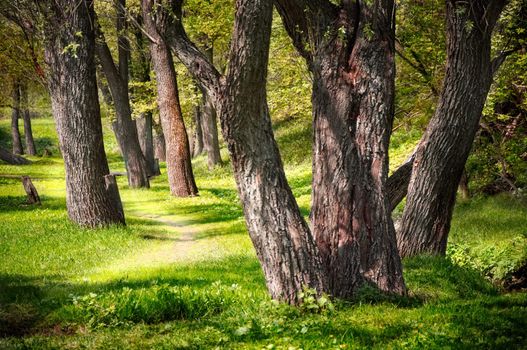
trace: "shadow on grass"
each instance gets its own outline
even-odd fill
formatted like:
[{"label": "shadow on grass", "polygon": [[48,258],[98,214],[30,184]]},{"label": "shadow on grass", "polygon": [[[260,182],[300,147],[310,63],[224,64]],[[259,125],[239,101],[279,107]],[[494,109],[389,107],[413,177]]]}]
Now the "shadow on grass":
[{"label": "shadow on grass", "polygon": [[30,211],[42,209],[57,210],[66,210],[66,204],[64,198],[41,195],[40,197],[42,205],[27,204],[27,196],[0,196],[0,212],[9,212]]}]

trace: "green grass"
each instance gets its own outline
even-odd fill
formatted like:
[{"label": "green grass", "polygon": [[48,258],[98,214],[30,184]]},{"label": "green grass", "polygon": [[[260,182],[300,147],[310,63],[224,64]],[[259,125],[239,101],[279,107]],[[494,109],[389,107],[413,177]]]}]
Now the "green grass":
[{"label": "green grass", "polygon": [[[527,294],[523,292],[506,293],[490,280],[524,260],[527,208],[511,197],[480,198],[458,204],[455,211],[448,258],[417,257],[405,260],[405,276],[409,289],[409,297],[389,297],[365,287],[353,303],[334,301],[334,307],[315,312],[272,303],[267,296],[264,279],[247,233],[229,164],[208,172],[204,156],[193,161],[200,197],[182,199],[170,197],[165,174],[154,179],[150,190],[130,190],[124,177],[118,179],[127,219],[127,226],[93,230],[81,229],[66,220],[63,164],[56,149],[50,158],[32,157],[33,163],[27,166],[0,165],[0,175],[31,175],[43,201],[40,207],[25,206],[23,189],[18,179],[0,177],[0,348],[12,349],[41,348],[154,349],[199,348],[249,349],[436,348],[527,348]],[[278,123],[276,132],[292,189],[304,214],[309,213],[311,170],[309,151],[310,130],[300,119]],[[394,163],[403,161],[419,136],[400,134],[393,144],[391,158]],[[56,147],[52,120],[36,119],[33,124],[37,143],[49,142]],[[105,142],[112,170],[123,170],[123,163],[116,153],[115,140],[105,122]],[[9,121],[0,119],[1,144],[8,146]],[[195,237],[190,243],[177,240],[188,235]]]}]

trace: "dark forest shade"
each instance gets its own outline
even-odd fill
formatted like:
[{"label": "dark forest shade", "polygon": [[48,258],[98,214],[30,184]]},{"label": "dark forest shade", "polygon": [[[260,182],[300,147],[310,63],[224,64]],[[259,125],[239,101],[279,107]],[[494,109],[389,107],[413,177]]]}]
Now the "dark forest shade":
[{"label": "dark forest shade", "polygon": [[[50,71],[48,81],[53,111],[66,173],[66,201],[68,213],[71,220],[83,226],[94,227],[112,224],[124,224],[125,220],[117,187],[106,187],[105,176],[109,174],[109,170],[103,143],[101,119],[96,83],[94,51],[95,47],[93,2],[85,0],[80,4],[62,0],[49,3],[49,10],[45,15],[46,48],[45,53]],[[63,50],[70,43],[78,44],[74,52]],[[77,33],[83,33],[82,37]]]}]

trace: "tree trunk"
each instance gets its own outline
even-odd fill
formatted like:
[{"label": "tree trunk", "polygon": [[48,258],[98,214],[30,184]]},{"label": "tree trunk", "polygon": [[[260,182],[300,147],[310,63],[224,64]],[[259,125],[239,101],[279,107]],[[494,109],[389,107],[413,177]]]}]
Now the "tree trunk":
[{"label": "tree trunk", "polygon": [[[48,83],[60,146],[64,161],[66,176],[66,200],[69,217],[75,222],[83,226],[94,227],[112,224],[125,224],[124,214],[117,204],[121,202],[117,189],[108,192],[105,183],[105,177],[109,172],[103,141],[95,72],[95,61],[94,56],[95,38],[93,28],[94,18],[93,1],[83,0],[81,4],[72,4],[65,0],[58,0],[50,4],[45,23],[46,43],[45,55],[50,69]],[[75,51],[65,51],[64,47],[72,43],[77,44]]]},{"label": "tree trunk", "polygon": [[39,195],[29,176],[22,176],[21,180],[25,191],[27,195],[27,203],[30,204],[36,204],[40,205],[41,203]]},{"label": "tree trunk", "polygon": [[179,97],[176,74],[171,53],[169,48],[159,33],[158,29],[154,23],[149,17],[151,11],[143,13],[146,28],[150,35],[158,38],[157,42],[151,42],[150,46],[151,58],[156,75],[158,96],[157,98],[159,107],[161,124],[166,142],[166,157],[168,178],[171,192],[172,195],[180,197],[193,196],[198,195],[198,190],[196,186],[192,169],[189,143],[179,101]]},{"label": "tree trunk", "polygon": [[21,112],[23,116],[24,126],[24,135],[25,137],[27,154],[32,156],[36,155],[36,149],[33,137],[31,122],[28,97],[27,85],[20,85],[21,97],[21,101],[22,105]]},{"label": "tree trunk", "polygon": [[417,150],[416,154],[400,231],[398,233],[398,248],[402,256],[408,256],[424,253],[439,255],[445,254],[451,219],[458,185],[478,127],[481,114],[492,80],[493,69],[490,55],[492,30],[506,1],[500,0],[485,1],[479,0],[469,2],[454,0],[446,2],[447,32],[447,62],[442,92],[434,115],[428,126],[425,136]]},{"label": "tree trunk", "polygon": [[[360,5],[343,2],[341,6],[315,4],[307,1],[276,1],[279,12],[300,54],[304,56],[313,75],[313,126],[314,132],[312,201],[311,224],[329,281],[329,290],[332,295],[350,299],[366,281],[384,291],[404,294],[406,290],[402,274],[402,266],[396,247],[395,232],[391,216],[391,207],[386,194],[386,186],[388,167],[388,147],[393,115],[395,66],[394,61],[393,0],[374,1],[369,5],[365,3]],[[314,50],[306,51],[306,40]],[[305,18],[316,23],[308,26]],[[299,31],[305,33],[306,37],[300,38]]]},{"label": "tree trunk", "polygon": [[149,187],[147,164],[140,147],[136,125],[132,119],[128,87],[128,56],[129,48],[128,41],[124,35],[125,27],[124,10],[125,0],[120,0],[117,5],[117,23],[119,64],[117,68],[102,33],[98,28],[97,52],[104,73],[108,82],[116,112],[116,120],[112,123],[112,127],[121,150],[127,170],[128,180],[129,186],[133,188]]},{"label": "tree trunk", "polygon": [[158,130],[155,134],[154,139],[154,157],[160,161],[166,162],[166,144],[164,136],[162,130]]},{"label": "tree trunk", "polygon": [[12,165],[21,165],[30,164],[30,161],[18,155],[13,154],[9,152],[9,151],[5,149],[0,147],[0,159],[5,162]]},{"label": "tree trunk", "polygon": [[[222,163],[219,145],[216,110],[211,100],[207,95],[206,92],[203,92],[202,104],[203,104],[201,119],[202,124],[203,140],[205,151],[207,152],[208,162],[208,168],[211,170],[217,165]],[[213,62],[213,47],[211,43],[205,50],[205,54],[210,62]]]},{"label": "tree trunk", "polygon": [[390,211],[393,211],[398,204],[406,197],[408,186],[410,181],[415,153],[412,154],[388,179],[386,187],[387,189],[387,195],[390,205]]},{"label": "tree trunk", "polygon": [[[223,78],[212,64],[188,39],[180,21],[176,22],[172,44],[179,58],[193,74],[213,102],[220,116],[223,135],[228,147],[248,230],[264,272],[268,289],[273,298],[291,303],[299,302],[298,293],[306,286],[321,292],[326,290],[326,283],[316,245],[307,225],[300,212],[286,179],[277,145],[274,138],[266,98],[266,81],[272,13],[272,3],[268,0],[238,0],[233,39],[231,45],[228,74]],[[175,1],[174,13],[181,16],[181,2]],[[152,2],[143,0],[144,5]]]},{"label": "tree trunk", "polygon": [[[193,158],[199,155],[203,152],[204,143],[203,142],[202,120],[203,108],[203,102],[202,102],[194,107],[194,115],[195,131],[194,131],[191,143],[191,152]],[[202,97],[202,101],[204,100]]]},{"label": "tree trunk", "polygon": [[13,104],[11,122],[12,145],[13,154],[19,155],[24,154],[20,135],[18,122],[20,115],[20,85],[18,81],[14,81],[12,94]]},{"label": "tree trunk", "polygon": [[461,193],[463,199],[466,200],[470,199],[469,182],[467,174],[466,169],[464,169],[458,186],[459,190]]},{"label": "tree trunk", "polygon": [[147,113],[143,113],[136,119],[136,123],[139,141],[141,149],[147,164],[148,175],[151,176],[157,175],[155,170],[154,157],[153,131],[152,126],[152,114],[148,112]]}]

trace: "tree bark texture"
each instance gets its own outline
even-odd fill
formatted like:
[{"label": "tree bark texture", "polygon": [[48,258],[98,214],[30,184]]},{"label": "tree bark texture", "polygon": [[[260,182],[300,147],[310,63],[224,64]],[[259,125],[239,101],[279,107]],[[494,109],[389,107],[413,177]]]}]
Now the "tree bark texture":
[{"label": "tree bark texture", "polygon": [[395,208],[406,196],[412,172],[414,157],[415,153],[411,153],[413,154],[388,178],[386,187],[388,199],[390,204],[391,211],[393,211]]},{"label": "tree bark texture", "polygon": [[428,126],[427,131],[416,152],[401,228],[397,237],[399,251],[402,256],[409,256],[424,253],[441,255],[445,254],[451,219],[458,185],[477,130],[481,114],[492,80],[493,71],[490,55],[492,31],[506,1],[502,0],[485,1],[481,0],[465,1],[450,0],[446,2],[447,32],[447,62],[443,86],[436,111]]},{"label": "tree bark texture", "polygon": [[20,91],[20,84],[17,80],[13,84],[12,97],[13,103],[11,121],[12,146],[12,150],[14,155],[20,155],[24,153],[20,134],[18,122],[20,115],[20,98],[21,100]]},{"label": "tree bark texture", "polygon": [[24,133],[26,145],[26,150],[28,155],[32,155],[33,156],[37,154],[32,131],[30,111],[29,108],[29,103],[28,96],[27,85],[24,84],[20,86],[21,102],[21,112],[23,117],[24,125]]},{"label": "tree bark texture", "polygon": [[125,25],[121,7],[124,6],[124,0],[120,0],[119,4],[117,4],[117,11],[118,49],[118,66],[116,66],[109,50],[102,32],[98,29],[98,37],[96,49],[103,71],[108,83],[116,113],[116,117],[112,124],[113,129],[126,165],[129,186],[133,188],[149,187],[147,164],[144,156],[141,150],[136,125],[132,119],[128,87],[128,58],[129,46],[128,41],[124,36]]},{"label": "tree bark texture", "polygon": [[160,127],[155,133],[154,138],[154,157],[160,161],[166,162],[166,144],[163,132],[162,131]]},{"label": "tree bark texture", "polygon": [[277,8],[298,51],[306,60],[313,75],[313,126],[314,132],[311,224],[329,281],[329,294],[350,299],[365,282],[374,284],[382,291],[404,294],[406,290],[402,274],[402,266],[396,247],[395,232],[391,216],[391,206],[386,195],[386,187],[388,168],[388,147],[394,107],[394,3],[390,0],[378,0],[368,3],[343,1],[339,7],[322,1],[278,1]]},{"label": "tree bark texture", "polygon": [[30,161],[18,155],[16,155],[1,147],[0,148],[0,160],[12,165],[21,165],[30,164]]},{"label": "tree bark texture", "polygon": [[[220,118],[223,135],[228,147],[248,230],[264,272],[268,289],[273,298],[291,303],[298,303],[298,293],[306,286],[321,292],[326,290],[326,281],[316,245],[309,229],[300,212],[286,179],[277,145],[274,138],[266,98],[266,81],[272,13],[272,2],[268,0],[237,0],[236,7],[235,27],[230,52],[228,75],[223,77],[212,64],[188,38],[180,22],[175,22],[172,44],[179,58],[188,68],[212,100]],[[174,12],[181,15],[181,1],[174,1]]]},{"label": "tree bark texture", "polygon": [[182,197],[198,195],[198,191],[194,178],[192,167],[189,143],[180,105],[176,74],[171,52],[163,37],[165,30],[165,24],[156,24],[150,16],[152,3],[147,1],[151,4],[145,4],[143,16],[146,29],[150,35],[156,38],[156,42],[150,42],[151,58],[156,75],[158,96],[157,98],[159,107],[161,124],[166,143],[166,156],[168,179],[172,195]]},{"label": "tree bark texture", "polygon": [[[83,226],[93,227],[125,223],[124,215],[118,204],[120,200],[117,190],[108,191],[105,184],[105,177],[109,172],[103,141],[95,71],[95,61],[94,57],[95,41],[93,26],[94,16],[93,1],[84,0],[80,3],[63,0],[49,2],[49,10],[46,14],[45,26],[46,40],[45,56],[50,70],[48,80],[53,112],[66,171],[66,200],[69,217],[75,222]],[[63,49],[72,43],[77,44],[75,51]]]}]

